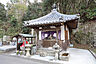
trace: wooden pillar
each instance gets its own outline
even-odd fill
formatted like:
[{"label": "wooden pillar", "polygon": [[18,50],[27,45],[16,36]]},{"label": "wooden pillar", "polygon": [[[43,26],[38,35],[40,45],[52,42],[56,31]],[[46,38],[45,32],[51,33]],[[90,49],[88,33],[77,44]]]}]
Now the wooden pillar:
[{"label": "wooden pillar", "polygon": [[33,37],[34,34],[34,29],[31,29],[31,33]]},{"label": "wooden pillar", "polygon": [[26,36],[25,39],[26,41]]},{"label": "wooden pillar", "polygon": [[65,36],[65,40],[67,44],[68,46],[69,44],[69,29],[67,25],[66,24]]},{"label": "wooden pillar", "polygon": [[66,27],[66,33],[67,39],[65,40],[69,40],[69,30],[67,24]]},{"label": "wooden pillar", "polygon": [[37,49],[38,47],[38,30],[37,29],[35,30],[36,34],[36,44],[35,42]]},{"label": "wooden pillar", "polygon": [[17,45],[16,50],[17,52],[18,42],[18,37],[16,37],[17,39]]},{"label": "wooden pillar", "polygon": [[65,28],[64,24],[61,24],[61,39],[64,43],[65,41]]},{"label": "wooden pillar", "polygon": [[69,35],[69,29],[67,25],[66,24],[65,36],[65,40],[69,40],[70,36]]},{"label": "wooden pillar", "polygon": [[56,29],[56,41],[59,45],[58,36],[58,29]]},{"label": "wooden pillar", "polygon": [[31,40],[31,44],[33,44],[32,41],[32,37]]}]

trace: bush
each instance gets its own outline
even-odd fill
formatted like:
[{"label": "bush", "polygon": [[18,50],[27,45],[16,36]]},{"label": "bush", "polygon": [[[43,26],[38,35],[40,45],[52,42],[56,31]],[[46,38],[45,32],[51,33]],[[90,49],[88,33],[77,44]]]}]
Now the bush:
[{"label": "bush", "polygon": [[88,44],[92,43],[93,39],[92,34],[91,32],[84,33],[84,32],[80,30],[81,31],[76,32],[73,36],[75,37],[73,37],[73,41],[74,41],[79,44]]}]

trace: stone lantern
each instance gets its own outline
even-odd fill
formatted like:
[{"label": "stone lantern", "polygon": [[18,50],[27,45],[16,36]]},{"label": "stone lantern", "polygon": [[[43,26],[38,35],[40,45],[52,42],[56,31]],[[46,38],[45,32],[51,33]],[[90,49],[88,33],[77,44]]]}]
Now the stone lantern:
[{"label": "stone lantern", "polygon": [[58,60],[59,57],[58,54],[60,50],[60,46],[56,43],[55,44],[53,47],[54,50],[55,48],[55,58],[53,59]]}]

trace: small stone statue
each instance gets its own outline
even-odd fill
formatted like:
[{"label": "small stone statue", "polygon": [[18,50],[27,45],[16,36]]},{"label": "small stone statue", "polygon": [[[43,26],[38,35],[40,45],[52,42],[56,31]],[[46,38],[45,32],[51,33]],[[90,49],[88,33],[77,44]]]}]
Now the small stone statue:
[{"label": "small stone statue", "polygon": [[54,46],[53,44],[53,49],[57,49],[55,50],[60,49],[60,47],[56,42]]},{"label": "small stone statue", "polygon": [[58,54],[60,50],[60,46],[56,43],[55,44],[53,47],[54,50],[55,48],[55,58],[53,59],[58,60],[58,56],[59,58]]}]

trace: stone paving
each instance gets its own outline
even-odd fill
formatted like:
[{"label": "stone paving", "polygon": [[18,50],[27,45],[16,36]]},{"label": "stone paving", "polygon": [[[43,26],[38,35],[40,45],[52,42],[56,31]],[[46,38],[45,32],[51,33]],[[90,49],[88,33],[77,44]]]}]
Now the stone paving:
[{"label": "stone paving", "polygon": [[17,48],[15,47],[17,46],[9,45],[2,45],[4,46],[0,46],[0,50],[3,51],[9,51]]},{"label": "stone paving", "polygon": [[[96,60],[88,50],[84,50],[85,49],[69,48],[69,51],[70,51],[70,58],[69,58],[69,61],[59,61],[59,60],[58,61],[53,61],[53,62],[51,61],[52,63],[50,63],[50,61],[48,61],[46,62],[46,61],[41,61],[39,57],[35,57],[36,56],[32,57],[31,59],[27,57],[28,58],[20,57],[20,56],[12,56],[12,55],[10,55],[12,53],[13,54],[14,52],[11,52],[11,53],[4,53],[4,54],[0,54],[0,64],[96,64]],[[46,58],[43,57],[41,59],[48,60]],[[54,63],[54,62],[56,62]],[[2,52],[1,53],[2,53]],[[33,59],[32,59],[33,58]],[[59,63],[58,63],[59,62]]]},{"label": "stone paving", "polygon": [[[31,59],[39,60],[39,61],[41,60],[42,61],[43,60],[43,61],[52,62],[52,63],[59,63],[59,64],[96,64],[96,60],[94,57],[88,50],[85,50],[85,49],[69,48],[69,53],[70,53],[69,61],[60,61],[60,60],[57,60],[57,61],[50,61],[50,58],[46,58],[46,57],[40,57],[41,56],[33,55],[31,57],[29,57]],[[22,58],[25,58],[23,56],[21,56]],[[17,55],[15,54],[15,56]],[[14,54],[13,55],[14,56]],[[12,54],[11,54],[12,55]],[[20,56],[19,56],[20,57]]]}]

